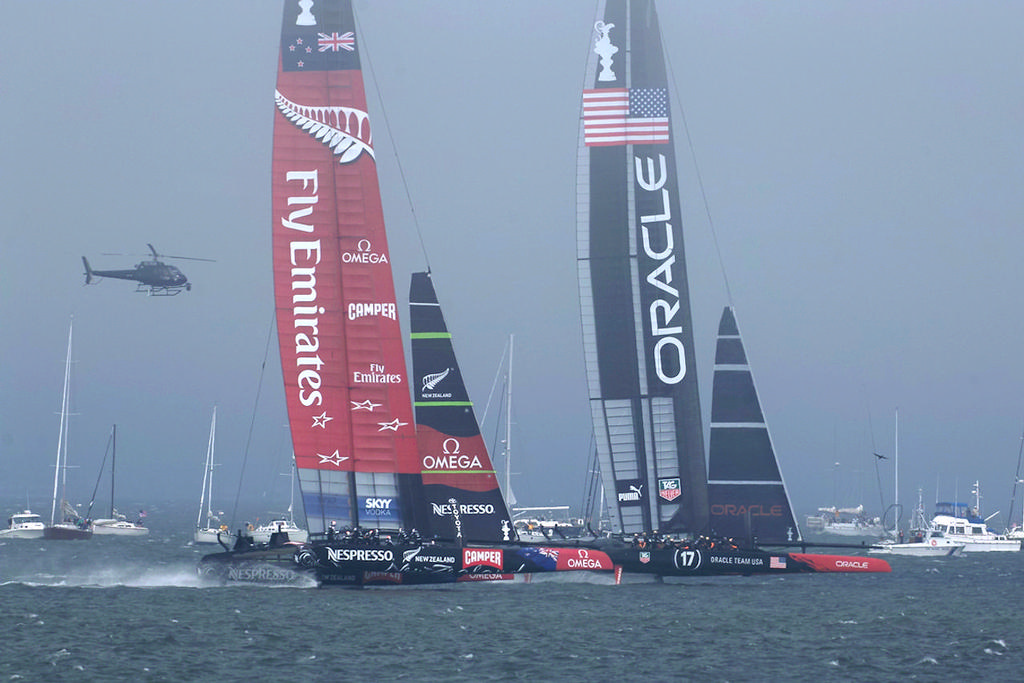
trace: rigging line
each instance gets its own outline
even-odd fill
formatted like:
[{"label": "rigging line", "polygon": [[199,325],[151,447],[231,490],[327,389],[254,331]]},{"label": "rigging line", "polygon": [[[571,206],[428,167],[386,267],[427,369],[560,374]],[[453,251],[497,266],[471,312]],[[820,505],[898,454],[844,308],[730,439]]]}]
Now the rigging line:
[{"label": "rigging line", "polygon": [[265,347],[265,351],[258,382],[251,419],[243,455],[243,461],[231,517],[230,516],[232,529],[235,523],[250,446],[252,438],[259,400],[261,392],[271,341],[275,327],[276,309],[273,309]]},{"label": "rigging line", "polygon": [[358,15],[353,6],[353,15],[356,26],[356,30],[364,48],[362,52],[367,69],[370,75],[373,88],[377,95],[377,101],[384,123],[386,135],[392,146],[392,152],[394,156],[409,209],[412,219],[413,225],[428,272],[432,272],[426,246],[416,213],[404,169],[398,154],[398,147],[391,129],[390,123],[385,106],[381,87],[375,75],[370,57],[368,43],[360,24]]},{"label": "rigging line", "polygon": [[[101,483],[103,473],[105,469],[105,464],[110,453],[113,436],[113,430],[108,438],[108,440],[104,455],[91,498],[87,510],[85,517],[87,519],[91,519],[91,511],[94,505],[100,483]],[[113,500],[111,504],[113,507]]]},{"label": "rigging line", "polygon": [[[729,282],[720,246],[702,176],[698,163],[694,145],[690,132],[684,108],[681,101],[678,87],[674,87],[673,91],[679,112],[701,197],[726,290],[728,305],[733,308],[733,301]],[[674,73],[669,53],[666,49],[665,57],[670,83],[676,84]],[[660,40],[664,46],[664,37],[660,21],[658,27]]]},{"label": "rigging line", "polygon": [[884,502],[884,492],[881,483],[879,461],[885,457],[878,453],[875,444],[870,406],[869,404],[867,410],[872,451],[874,458],[874,462],[876,474],[876,481],[880,498],[880,510],[885,510],[886,506]]},{"label": "rigging line", "polygon": [[1007,517],[1008,522],[1007,527],[1010,528],[1014,523],[1014,508],[1016,500],[1018,487],[1022,483],[1021,475],[1022,459],[1024,459],[1024,433],[1022,433],[1018,455],[1018,459]]},{"label": "rigging line", "polygon": [[509,340],[507,340],[496,371],[483,413],[479,421],[482,426],[485,423],[495,391],[499,381],[504,375],[505,360],[508,354]]}]

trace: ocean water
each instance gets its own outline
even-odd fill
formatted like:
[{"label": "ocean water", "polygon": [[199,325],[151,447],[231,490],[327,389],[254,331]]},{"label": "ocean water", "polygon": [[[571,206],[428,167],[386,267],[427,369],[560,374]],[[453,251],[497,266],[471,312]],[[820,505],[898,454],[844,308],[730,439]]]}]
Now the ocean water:
[{"label": "ocean water", "polygon": [[169,507],[149,516],[152,533],[146,540],[97,537],[87,542],[0,541],[0,622],[4,643],[0,655],[0,681],[478,681],[759,681],[770,680],[879,681],[1020,681],[1024,664],[1024,554],[997,553],[938,559],[895,558],[891,575],[795,575],[765,578],[725,577],[661,583],[645,580],[614,586],[608,577],[579,574],[560,580],[391,589],[217,587],[201,584],[195,569],[199,556],[215,549],[188,545],[194,512]]}]

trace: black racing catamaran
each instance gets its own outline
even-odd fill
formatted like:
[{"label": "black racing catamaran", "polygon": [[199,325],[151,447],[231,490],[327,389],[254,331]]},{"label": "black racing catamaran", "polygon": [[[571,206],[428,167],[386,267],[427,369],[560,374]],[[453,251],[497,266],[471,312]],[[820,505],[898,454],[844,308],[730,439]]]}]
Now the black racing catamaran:
[{"label": "black racing catamaran", "polygon": [[731,308],[722,317],[716,359],[712,408],[710,476],[706,465],[667,78],[659,27],[653,0],[605,0],[600,2],[586,78],[579,132],[577,206],[578,264],[584,343],[592,418],[605,497],[609,502],[614,537],[600,545],[624,571],[671,575],[837,571],[889,571],[888,565],[869,558],[766,551],[761,546],[797,543],[800,537],[767,430]]},{"label": "black racing catamaran", "polygon": [[294,453],[311,542],[299,546],[278,532],[268,544],[255,545],[240,534],[234,548],[202,558],[200,573],[230,581],[295,582],[310,578],[318,583],[344,585],[441,583],[512,578],[515,574],[575,570],[613,570],[609,557],[595,548],[530,547],[516,542],[509,514],[478,428],[429,274],[415,274],[410,294],[416,398],[414,419],[386,235],[351,0],[288,0],[285,4],[277,85],[272,178],[274,287],[280,352]]}]

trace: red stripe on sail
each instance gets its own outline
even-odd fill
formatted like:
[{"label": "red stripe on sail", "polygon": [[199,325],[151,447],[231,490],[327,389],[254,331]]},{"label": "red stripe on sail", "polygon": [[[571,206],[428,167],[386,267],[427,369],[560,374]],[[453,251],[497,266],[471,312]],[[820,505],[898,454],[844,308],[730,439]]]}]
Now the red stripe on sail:
[{"label": "red stripe on sail", "polygon": [[[368,472],[418,472],[412,410],[375,164],[371,154],[361,150],[357,139],[345,155],[279,111],[275,117],[273,173],[273,261],[279,341],[287,403],[297,466],[304,469]],[[279,70],[278,91],[290,101],[312,106],[348,107],[365,113],[365,95],[360,71],[287,72]]]}]

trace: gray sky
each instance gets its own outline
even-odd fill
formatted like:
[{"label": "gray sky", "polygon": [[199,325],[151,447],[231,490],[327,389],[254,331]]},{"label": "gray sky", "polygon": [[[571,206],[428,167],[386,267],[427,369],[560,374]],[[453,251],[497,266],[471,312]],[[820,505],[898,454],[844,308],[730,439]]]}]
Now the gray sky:
[{"label": "gray sky", "polygon": [[[677,123],[682,102],[738,319],[785,479],[800,515],[833,501],[879,508],[872,449],[892,455],[896,407],[900,409],[900,498],[949,499],[980,479],[986,512],[1006,511],[1024,423],[1024,316],[1020,315],[1024,156],[1024,4],[1004,2],[715,2],[661,2],[659,8],[677,94],[673,96],[703,408],[708,413],[714,334],[727,293],[690,153]],[[75,314],[74,408],[71,426],[72,493],[87,501],[112,423],[118,423],[121,506],[199,496],[211,407],[218,403],[218,505],[230,509],[239,480],[271,320],[270,189],[271,134],[281,2],[124,1],[0,3],[0,494],[49,508],[68,320]],[[514,487],[522,504],[579,504],[590,437],[576,287],[574,194],[577,121],[595,3],[588,1],[357,0],[370,100],[397,290],[404,301],[410,270],[424,268],[417,222],[468,383],[481,412],[509,332],[515,334]],[[269,354],[242,490],[262,510],[283,509],[287,502],[285,413],[275,341]],[[147,241],[166,253],[218,259],[216,263],[178,262],[195,287],[175,298],[150,298],[113,279],[84,289],[80,255],[99,268],[131,267],[139,256],[102,256],[103,252],[144,253]],[[886,501],[892,501],[891,460],[882,471]]]}]

